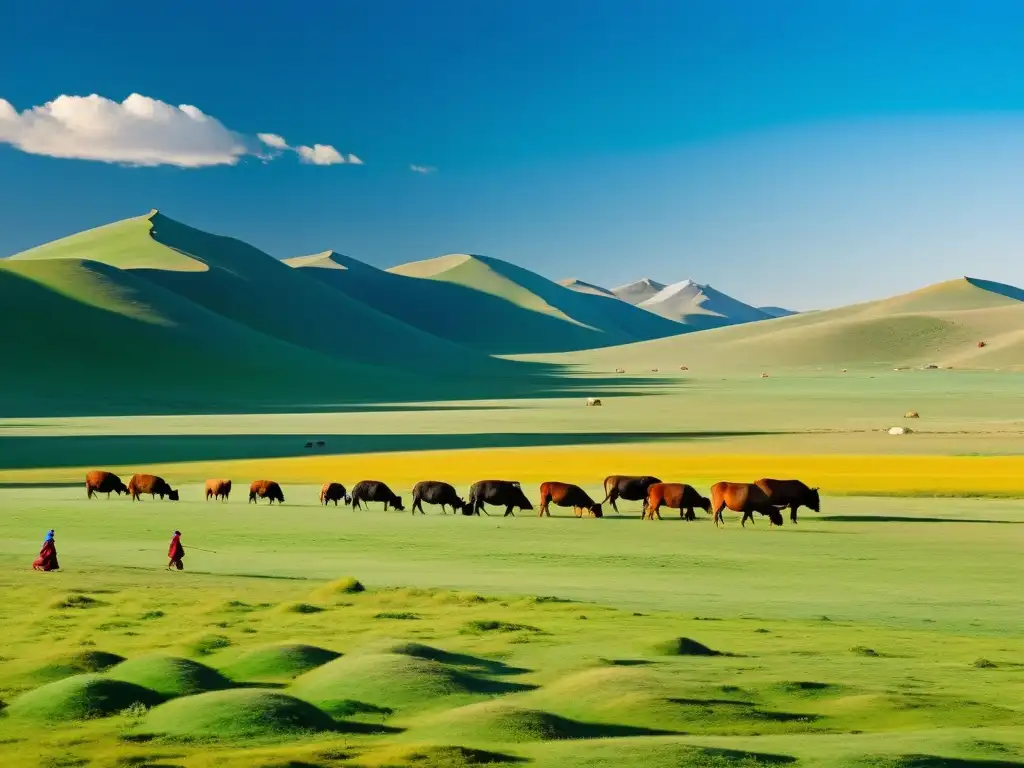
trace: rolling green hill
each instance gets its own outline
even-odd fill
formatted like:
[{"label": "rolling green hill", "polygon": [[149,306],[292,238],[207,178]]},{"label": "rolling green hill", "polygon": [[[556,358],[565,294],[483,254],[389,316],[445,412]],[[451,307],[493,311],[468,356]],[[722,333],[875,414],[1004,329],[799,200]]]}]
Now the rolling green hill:
[{"label": "rolling green hill", "polygon": [[[679,324],[636,308],[612,297],[576,291],[502,260],[476,255],[452,254],[433,259],[409,263],[387,270],[391,274],[427,280],[440,285],[455,286],[491,297],[490,301],[480,298],[464,309],[463,321],[481,326],[475,331],[493,339],[503,335],[507,339],[504,354],[544,345],[549,352],[600,347],[671,336],[688,331]],[[498,305],[493,298],[513,307],[518,311]],[[448,295],[455,296],[451,288],[447,288]]]},{"label": "rolling green hill", "polygon": [[335,359],[271,338],[209,311],[143,279],[136,270],[119,270],[99,262],[65,258],[35,261],[0,261],[0,305],[6,318],[17,318],[17,331],[0,334],[0,354],[6,365],[0,384],[5,413],[37,413],[64,414],[222,410],[261,405],[298,406],[312,402],[350,402],[400,395],[400,387],[383,371]]},{"label": "rolling green hill", "polygon": [[767,372],[790,368],[863,368],[890,366],[948,365],[971,368],[1024,367],[1024,292],[1014,287],[973,278],[961,278],[883,300],[824,311],[813,312],[637,344],[560,356],[559,362],[594,370],[659,368],[670,371],[686,365],[693,372]]},{"label": "rolling green hill", "polygon": [[[290,259],[285,262],[324,284],[397,319],[442,338],[491,354],[512,354],[543,351],[556,352],[627,342],[638,338],[616,329],[609,331],[583,325],[520,286],[498,280],[486,270],[465,276],[465,283],[405,275],[403,266],[386,272],[330,250],[324,253]],[[624,304],[626,310],[638,312]]]},{"label": "rolling green hill", "polygon": [[440,364],[476,375],[498,375],[507,371],[507,364],[446,342],[332,290],[300,270],[295,270],[241,240],[204,233],[153,211],[147,216],[122,222],[75,235],[12,257],[16,260],[66,258],[90,259],[132,272],[211,311],[280,340],[341,359],[394,370],[419,370],[429,376]]}]

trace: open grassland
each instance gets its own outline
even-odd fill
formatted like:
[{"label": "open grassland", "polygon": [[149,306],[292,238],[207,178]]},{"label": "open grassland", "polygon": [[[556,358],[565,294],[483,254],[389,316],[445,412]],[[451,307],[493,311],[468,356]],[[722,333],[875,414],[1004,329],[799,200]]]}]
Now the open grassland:
[{"label": "open grassland", "polygon": [[[556,766],[895,766],[968,768],[1024,765],[1024,661],[1017,584],[1024,583],[1024,511],[1018,501],[825,499],[822,515],[805,514],[799,525],[714,528],[708,520],[643,523],[636,519],[411,517],[407,514],[316,507],[314,486],[294,487],[283,510],[229,503],[86,501],[78,488],[0,491],[3,660],[0,664],[0,744],[5,764],[63,766],[451,767],[484,764]],[[45,575],[27,570],[42,530],[55,526],[63,570]],[[167,537],[174,526],[185,532],[186,572],[163,571]]]},{"label": "open grassland", "polygon": [[[765,475],[799,477],[831,494],[1024,496],[1024,375],[943,371],[909,371],[870,375],[792,376],[766,379],[651,373],[640,383],[655,394],[639,394],[633,387],[592,389],[605,403],[599,408],[585,408],[582,396],[570,398],[382,405],[334,413],[0,419],[0,483],[82,483],[85,470],[102,466],[125,474],[154,470],[175,484],[227,476],[242,484],[262,476],[293,484],[380,478],[402,492],[421,479],[443,479],[463,486],[489,475],[534,484],[551,479],[575,482],[597,491],[604,475],[618,473],[651,474],[704,487],[717,480],[753,480]],[[908,426],[915,434],[896,437],[885,434],[890,425]],[[305,449],[306,442],[324,441],[322,448]],[[902,418],[911,409],[921,414],[919,419]]]}]

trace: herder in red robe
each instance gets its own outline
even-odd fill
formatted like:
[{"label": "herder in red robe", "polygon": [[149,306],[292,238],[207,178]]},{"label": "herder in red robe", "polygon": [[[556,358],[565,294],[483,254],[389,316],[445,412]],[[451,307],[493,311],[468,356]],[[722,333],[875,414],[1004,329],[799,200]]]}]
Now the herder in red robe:
[{"label": "herder in red robe", "polygon": [[54,538],[54,531],[50,530],[46,536],[39,554],[33,564],[34,570],[47,571],[58,570],[59,568]]},{"label": "herder in red robe", "polygon": [[180,540],[181,535],[180,531],[175,530],[171,539],[168,552],[169,562],[167,568],[170,569],[173,567],[179,570],[183,569],[182,557],[186,554]]}]

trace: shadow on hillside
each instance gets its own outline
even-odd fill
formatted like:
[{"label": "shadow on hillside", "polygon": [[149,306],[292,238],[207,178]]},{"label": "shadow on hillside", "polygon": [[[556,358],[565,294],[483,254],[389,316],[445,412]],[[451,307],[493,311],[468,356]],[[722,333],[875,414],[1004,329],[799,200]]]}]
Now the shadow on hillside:
[{"label": "shadow on hillside", "polygon": [[[473,449],[519,447],[549,447],[673,441],[694,441],[785,434],[781,432],[751,431],[702,431],[695,432],[553,433],[499,433],[435,435],[423,434],[368,435],[326,434],[304,436],[272,434],[198,435],[93,435],[0,437],[0,468],[7,469],[93,465],[128,465],[238,459],[265,459],[298,456],[400,452],[405,451]],[[308,440],[324,440],[324,448],[305,449]]]},{"label": "shadow on hillside", "polygon": [[1024,302],[1024,290],[1014,286],[993,281],[976,278],[966,277],[967,282],[981,289],[1015,300]]},{"label": "shadow on hillside", "polygon": [[347,269],[303,268],[299,271],[323,284],[394,318],[435,335],[492,355],[504,355],[577,351],[685,333],[689,328],[635,308],[616,299],[577,293],[522,269],[497,260],[481,258],[490,268],[533,293],[551,306],[588,325],[579,325],[562,318],[526,308],[506,299],[453,282],[420,278],[384,271],[347,257],[335,255]]}]

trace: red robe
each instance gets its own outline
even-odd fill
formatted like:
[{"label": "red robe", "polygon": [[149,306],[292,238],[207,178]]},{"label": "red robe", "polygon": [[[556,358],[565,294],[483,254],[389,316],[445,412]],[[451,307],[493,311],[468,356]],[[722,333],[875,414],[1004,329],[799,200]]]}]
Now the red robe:
[{"label": "red robe", "polygon": [[169,561],[169,568],[172,564],[179,570],[183,569],[182,559],[185,554],[179,535],[174,535],[171,540],[168,553]]},{"label": "red robe", "polygon": [[38,556],[33,564],[33,568],[37,570],[47,571],[58,570],[59,567],[54,540],[47,540],[43,545]]}]

